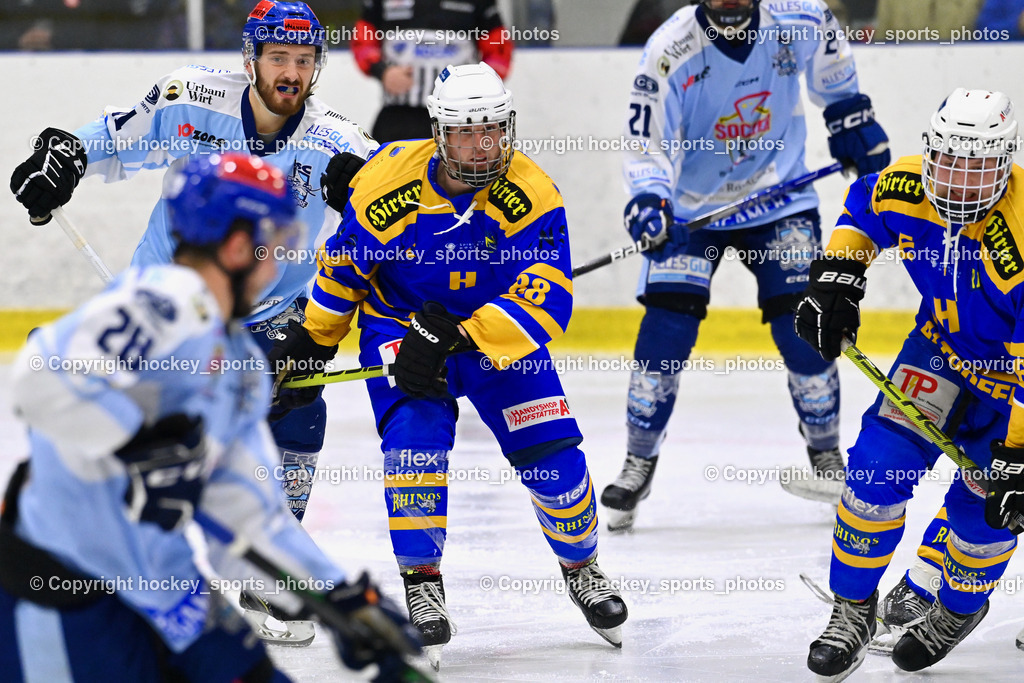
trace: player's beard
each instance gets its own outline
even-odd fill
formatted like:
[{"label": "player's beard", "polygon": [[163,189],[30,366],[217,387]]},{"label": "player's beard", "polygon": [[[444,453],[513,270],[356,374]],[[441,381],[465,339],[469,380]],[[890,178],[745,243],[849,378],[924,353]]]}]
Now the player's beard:
[{"label": "player's beard", "polygon": [[[291,82],[279,81],[271,85],[258,77],[257,82],[257,91],[267,108],[275,115],[289,117],[295,114],[301,109],[308,94],[308,86],[304,88],[301,82]],[[278,86],[298,87],[297,96],[289,100],[283,100],[278,96]]]}]

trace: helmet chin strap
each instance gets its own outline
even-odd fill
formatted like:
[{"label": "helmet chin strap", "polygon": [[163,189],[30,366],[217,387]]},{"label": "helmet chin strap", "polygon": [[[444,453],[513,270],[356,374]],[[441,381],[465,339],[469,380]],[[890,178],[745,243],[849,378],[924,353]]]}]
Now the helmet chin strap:
[{"label": "helmet chin strap", "polygon": [[257,263],[234,271],[228,270],[221,261],[219,257],[215,255],[212,260],[213,264],[228,278],[232,297],[232,306],[231,317],[232,321],[243,320],[252,312],[252,303],[246,301],[245,287],[247,279],[257,267]]}]

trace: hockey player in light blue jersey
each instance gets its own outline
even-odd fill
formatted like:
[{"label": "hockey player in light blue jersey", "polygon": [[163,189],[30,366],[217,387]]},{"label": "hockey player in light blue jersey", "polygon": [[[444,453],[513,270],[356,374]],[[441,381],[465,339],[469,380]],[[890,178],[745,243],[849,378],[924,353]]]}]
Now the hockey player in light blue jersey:
[{"label": "hockey player in light blue jersey", "polygon": [[[257,474],[274,468],[279,457],[265,421],[271,384],[250,334],[238,324],[262,288],[277,275],[278,263],[255,258],[254,249],[294,245],[301,232],[284,174],[261,159],[244,154],[217,154],[190,161],[172,180],[167,202],[177,243],[173,264],[129,268],[80,309],[32,333],[12,368],[12,402],[29,429],[30,458],[19,466],[7,489],[0,519],[0,677],[5,681],[284,681],[246,625],[220,599],[212,580],[201,576],[183,529],[197,510],[251,543],[258,552],[319,591],[351,628],[335,634],[341,659],[352,668],[378,663],[384,672],[404,669],[400,654],[415,651],[415,632],[389,601],[381,600],[366,575],[353,582],[318,549],[287,508],[276,485]],[[275,593],[274,577],[263,576],[211,537],[208,557],[218,576]]]},{"label": "hockey player in light blue jersey", "polygon": [[[67,202],[81,177],[98,176],[108,183],[124,180],[144,169],[179,167],[193,157],[217,151],[238,151],[262,158],[285,172],[301,218],[309,228],[305,259],[284,264],[279,280],[264,292],[245,321],[265,351],[286,332],[289,321],[302,322],[307,285],[315,274],[313,251],[320,229],[335,230],[346,200],[350,163],[363,161],[378,145],[358,126],[324,104],[311,93],[328,57],[324,29],[306,4],[260,1],[251,12],[243,30],[244,73],[191,64],[159,79],[133,109],[108,108],[100,118],[70,133],[48,127],[38,138],[42,147],[14,172],[11,188],[36,222],[47,222],[51,210]],[[319,396],[312,404],[289,412],[289,396],[283,395],[270,423],[285,464],[285,490],[290,496],[293,511],[301,521],[308,499],[308,487],[294,478],[314,471],[323,440],[327,408]],[[174,249],[165,199],[156,204],[132,261],[135,266],[169,262]]]},{"label": "hockey player in light blue jersey", "polygon": [[789,389],[814,472],[830,474],[832,479],[801,494],[838,502],[843,464],[838,448],[839,385],[835,365],[813,354],[793,333],[791,307],[806,283],[809,265],[820,245],[818,199],[810,185],[768,206],[741,213],[689,235],[685,222],[759,190],[804,174],[805,117],[801,106],[800,73],[805,75],[810,98],[824,107],[831,154],[864,175],[888,164],[887,137],[874,119],[870,98],[860,93],[851,51],[829,9],[819,0],[761,2],[757,0],[709,0],[679,10],[652,35],[644,50],[631,92],[625,135],[637,144],[624,163],[624,178],[630,198],[625,211],[625,225],[634,240],[646,235],[661,247],[645,254],[637,298],[646,308],[634,354],[649,370],[632,373],[627,404],[627,455],[621,475],[602,492],[601,502],[612,510],[611,530],[632,529],[638,502],[649,495],[652,479],[680,381],[679,367],[689,357],[709,301],[711,279],[730,245],[745,255],[744,264],[757,278],[759,307],[787,367]]}]

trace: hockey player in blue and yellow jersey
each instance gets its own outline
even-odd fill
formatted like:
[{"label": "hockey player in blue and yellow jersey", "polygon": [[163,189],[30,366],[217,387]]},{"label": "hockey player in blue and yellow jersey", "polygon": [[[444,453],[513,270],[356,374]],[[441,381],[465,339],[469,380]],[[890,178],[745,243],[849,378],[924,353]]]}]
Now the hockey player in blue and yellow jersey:
[{"label": "hockey player in blue and yellow jersey", "polygon": [[[48,222],[50,210],[69,201],[81,177],[97,176],[110,183],[127,179],[142,170],[178,167],[188,159],[217,151],[237,151],[260,157],[285,172],[302,221],[309,227],[307,244],[300,245],[311,257],[282,263],[281,275],[261,296],[245,320],[264,352],[283,335],[290,321],[300,322],[308,284],[316,272],[312,256],[320,230],[333,232],[338,224],[347,188],[346,162],[353,156],[364,160],[377,146],[361,128],[324,104],[312,92],[327,58],[324,27],[305,3],[260,0],[251,11],[242,32],[244,73],[190,64],[161,78],[133,108],[109,107],[100,118],[70,133],[48,127],[37,138],[41,148],[13,174],[11,188],[35,222]],[[286,479],[283,483],[296,517],[302,519],[308,500],[308,487],[296,486],[293,477],[314,471],[326,424],[326,405],[320,400],[289,413],[285,404],[271,414],[273,434],[282,454]],[[132,260],[133,266],[169,262],[174,251],[166,199],[158,201]]]},{"label": "hockey player in blue and yellow jersey", "polygon": [[447,474],[457,415],[456,397],[467,396],[530,492],[541,528],[561,564],[571,595],[593,627],[610,642],[620,646],[619,626],[627,619],[626,606],[597,566],[597,518],[593,487],[580,445],[582,438],[545,346],[564,332],[570,319],[573,286],[566,219],[561,196],[550,178],[525,155],[513,152],[515,118],[511,95],[489,65],[447,67],[438,78],[429,101],[435,139],[395,142],[381,148],[352,180],[349,204],[338,232],[325,245],[305,322],[310,344],[331,347],[346,335],[358,309],[362,365],[393,363],[395,377],[370,380],[367,385],[382,441],[386,473],[386,499],[393,547],[405,583],[411,620],[423,631],[426,646],[441,646],[452,635],[439,568],[445,541],[448,505]]},{"label": "hockey player in blue and yellow jersey", "polygon": [[832,155],[861,174],[876,172],[889,163],[887,137],[875,119],[870,99],[859,91],[852,51],[823,1],[761,2],[757,0],[706,0],[676,12],[648,40],[632,85],[625,135],[636,144],[622,166],[629,199],[624,220],[633,240],[646,236],[663,244],[645,255],[637,295],[646,308],[633,355],[648,369],[632,373],[627,401],[627,455],[620,476],[602,492],[601,503],[610,509],[610,529],[627,530],[633,525],[639,502],[648,495],[682,375],[678,369],[691,353],[709,302],[711,282],[729,246],[739,251],[758,282],[758,306],[787,368],[789,391],[814,472],[832,478],[786,489],[804,497],[837,503],[841,490],[842,459],[839,453],[839,380],[834,363],[826,363],[797,339],[792,330],[792,304],[807,282],[807,270],[821,239],[817,194],[810,185],[766,206],[758,206],[689,235],[684,223],[756,191],[805,174],[806,121],[801,103],[801,74],[805,74],[808,94],[824,111]]},{"label": "hockey player in blue and yellow jersey", "polygon": [[[987,499],[979,484],[956,476],[944,501],[949,530],[942,542],[940,585],[929,587],[937,596],[895,644],[891,658],[900,668],[914,672],[938,662],[978,624],[988,610],[988,599],[1016,547],[1016,537],[1006,528],[1010,511],[1024,511],[1024,402],[1015,393],[1024,379],[1024,256],[1019,249],[1024,242],[1024,170],[1012,164],[1013,154],[1021,145],[1010,99],[998,92],[957,89],[940,106],[925,137],[924,156],[905,157],[881,172],[859,179],[848,189],[844,209],[824,255],[811,265],[810,283],[795,311],[796,332],[830,361],[839,355],[843,337],[856,338],[867,265],[884,249],[895,249],[923,298],[915,324],[888,376],[981,467],[995,473]],[[846,484],[834,526],[830,586],[836,597],[831,620],[821,637],[812,643],[807,665],[819,675],[844,677],[860,663],[876,624],[877,586],[903,534],[906,504],[921,476],[935,464],[940,452],[881,394],[864,415],[861,432],[850,450]]]},{"label": "hockey player in blue and yellow jersey", "polygon": [[[322,596],[351,627],[335,633],[340,656],[348,666],[360,669],[371,663],[399,666],[399,652],[414,652],[416,634],[396,605],[380,598],[365,575],[353,581],[315,545],[284,504],[278,486],[253,474],[274,469],[278,455],[265,421],[271,394],[270,378],[253,360],[256,344],[240,324],[261,289],[276,276],[278,262],[257,260],[255,248],[295,247],[302,232],[283,172],[248,154],[216,154],[192,160],[171,178],[166,197],[177,242],[173,263],[127,269],[96,297],[62,319],[34,331],[11,369],[12,404],[29,429],[30,456],[9,483],[0,515],[0,673],[4,682],[37,681],[237,681],[251,683],[288,680],[273,666],[264,646],[200,573],[184,529],[197,509],[300,580],[323,588]],[[209,560],[219,577],[264,585],[282,601],[296,599],[248,564],[216,538],[209,537]]]}]

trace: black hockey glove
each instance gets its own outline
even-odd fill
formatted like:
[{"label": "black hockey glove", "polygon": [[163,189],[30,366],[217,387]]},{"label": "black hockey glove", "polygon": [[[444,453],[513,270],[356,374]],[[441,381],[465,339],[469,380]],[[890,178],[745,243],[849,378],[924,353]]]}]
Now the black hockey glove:
[{"label": "black hockey glove", "polygon": [[408,395],[414,398],[434,397],[441,398],[448,396],[445,361],[448,355],[475,349],[475,344],[461,333],[458,326],[462,319],[448,313],[441,303],[429,301],[424,303],[422,310],[414,315],[401,344],[395,361],[393,373],[398,387]]},{"label": "black hockey glove", "polygon": [[858,176],[879,172],[890,164],[891,154],[888,148],[888,137],[876,120],[870,98],[862,93],[830,105],[824,109],[824,116],[830,136],[828,143],[831,155],[846,166],[856,166]]},{"label": "black hockey glove", "polygon": [[816,349],[826,361],[832,361],[841,354],[841,344],[844,336],[855,342],[860,322],[859,303],[864,296],[866,280],[864,276],[867,266],[855,260],[825,256],[813,261],[810,267],[809,284],[795,308],[794,323],[796,334]]},{"label": "black hockey glove", "polygon": [[201,418],[178,413],[163,418],[150,426],[141,428],[131,440],[113,454],[128,467],[129,485],[125,495],[129,518],[134,522],[143,521],[154,522],[165,530],[175,529],[190,521],[202,490],[206,450]]},{"label": "black hockey glove", "polygon": [[[989,490],[987,494],[985,506],[985,520],[990,527],[998,529],[1005,528],[1009,525],[1012,513],[1024,513],[1024,448],[1013,448],[1005,446],[1002,441],[992,441],[991,446],[992,457],[989,479]],[[1024,529],[1018,528],[1013,531],[1018,534]]]},{"label": "black hockey glove", "polygon": [[381,673],[376,680],[402,680],[399,675],[405,670],[404,657],[419,655],[421,647],[419,632],[409,622],[397,604],[381,595],[365,572],[353,583],[339,585],[326,596],[327,602],[341,612],[336,622],[328,624],[332,630],[341,661],[350,669],[360,670],[371,664],[378,664]]},{"label": "black hockey glove", "polygon": [[69,201],[75,188],[85,173],[87,162],[87,156],[81,140],[72,134],[55,128],[47,128],[33,140],[34,152],[30,158],[16,167],[12,175],[10,187],[17,200],[27,208],[31,222],[40,226],[51,221],[51,212]]},{"label": "black hockey glove", "polygon": [[290,411],[310,404],[315,401],[322,391],[323,386],[316,386],[290,389],[281,387],[281,383],[290,376],[324,372],[324,368],[336,355],[338,346],[327,347],[317,343],[311,338],[307,329],[298,320],[290,320],[287,327],[277,330],[280,336],[267,353],[270,370],[275,376],[273,392],[273,408],[269,419],[274,420],[282,418]]},{"label": "black hockey glove", "polygon": [[326,204],[340,213],[343,213],[349,197],[349,183],[366,162],[363,158],[349,152],[342,152],[332,157],[325,171],[320,177],[321,189],[321,195]]}]

